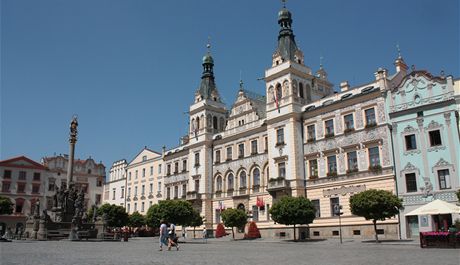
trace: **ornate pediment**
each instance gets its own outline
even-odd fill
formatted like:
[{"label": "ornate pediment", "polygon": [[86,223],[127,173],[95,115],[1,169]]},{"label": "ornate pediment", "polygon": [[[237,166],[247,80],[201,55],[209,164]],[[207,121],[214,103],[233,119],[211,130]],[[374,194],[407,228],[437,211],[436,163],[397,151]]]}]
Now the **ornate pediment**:
[{"label": "ornate pediment", "polygon": [[432,120],[425,129],[428,130],[436,129],[442,127],[442,125],[437,122],[433,120]]},{"label": "ornate pediment", "polygon": [[435,164],[434,168],[435,167],[441,167],[450,166],[451,164],[442,158]]},{"label": "ornate pediment", "polygon": [[416,168],[413,164],[412,165],[409,161],[403,169],[403,171],[413,171],[418,170],[417,167]]},{"label": "ornate pediment", "polygon": [[418,130],[413,127],[409,125],[405,127],[402,133],[403,134],[410,133],[414,133]]}]

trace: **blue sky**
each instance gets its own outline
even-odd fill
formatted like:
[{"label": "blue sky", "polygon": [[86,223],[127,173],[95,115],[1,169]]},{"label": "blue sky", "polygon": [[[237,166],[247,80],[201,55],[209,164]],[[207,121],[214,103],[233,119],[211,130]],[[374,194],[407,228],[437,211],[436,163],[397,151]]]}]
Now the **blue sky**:
[{"label": "blue sky", "polygon": [[[157,151],[164,145],[170,148],[177,146],[179,137],[186,134],[188,118],[185,114],[193,100],[194,93],[199,84],[202,70],[201,59],[205,53],[208,35],[211,39],[217,86],[226,104],[230,106],[236,97],[241,72],[245,88],[262,94],[265,90],[263,82],[257,80],[271,64],[271,55],[275,49],[278,31],[277,14],[282,5],[278,0],[201,0],[197,1],[181,0],[159,1],[81,0],[77,1],[49,0],[1,0],[0,95],[0,160],[23,154],[37,161],[44,156],[68,152],[68,126],[73,114],[79,114],[79,140],[76,147],[76,156],[80,158],[91,156],[97,161],[102,161],[108,169],[113,161],[124,158],[130,160],[145,146]],[[459,0],[424,0],[350,1],[334,0],[310,1],[290,0],[286,5],[293,15],[293,27],[298,45],[305,53],[306,63],[316,72],[321,54],[330,80],[337,87],[341,81],[348,80],[352,86],[371,81],[377,67],[384,67],[394,74],[393,62],[397,55],[396,44],[400,45],[405,62],[419,69],[425,69],[438,76],[441,70],[459,78]]]}]

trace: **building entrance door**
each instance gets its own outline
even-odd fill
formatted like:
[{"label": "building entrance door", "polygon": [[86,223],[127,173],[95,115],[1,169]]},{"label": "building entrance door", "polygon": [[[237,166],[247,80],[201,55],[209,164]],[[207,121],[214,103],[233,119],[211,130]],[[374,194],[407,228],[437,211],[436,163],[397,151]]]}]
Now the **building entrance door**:
[{"label": "building entrance door", "polygon": [[408,238],[419,237],[419,227],[418,216],[408,216],[406,217],[407,223],[407,236]]}]

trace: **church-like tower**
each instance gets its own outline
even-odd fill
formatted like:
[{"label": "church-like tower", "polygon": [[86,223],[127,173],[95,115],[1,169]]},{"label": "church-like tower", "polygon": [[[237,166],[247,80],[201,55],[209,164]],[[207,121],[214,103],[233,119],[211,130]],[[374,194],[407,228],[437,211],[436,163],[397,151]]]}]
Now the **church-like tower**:
[{"label": "church-like tower", "polygon": [[301,117],[302,107],[313,101],[333,93],[332,84],[327,81],[327,74],[322,65],[315,75],[313,74],[311,68],[305,65],[303,52],[297,46],[292,28],[292,14],[285,6],[278,12],[278,23],[280,27],[277,47],[272,57],[272,66],[265,71],[265,75],[267,102],[266,108],[267,114],[267,125],[269,146],[268,153],[270,162],[270,178],[284,179],[284,183],[268,189],[275,198],[284,194],[296,196],[304,186],[303,146],[302,137],[302,121]]}]

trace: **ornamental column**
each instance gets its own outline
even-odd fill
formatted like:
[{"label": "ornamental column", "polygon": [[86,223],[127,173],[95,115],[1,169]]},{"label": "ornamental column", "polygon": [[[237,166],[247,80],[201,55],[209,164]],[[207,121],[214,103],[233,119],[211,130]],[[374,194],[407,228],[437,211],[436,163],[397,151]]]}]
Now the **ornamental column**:
[{"label": "ornamental column", "polygon": [[78,117],[74,116],[71,122],[70,127],[69,141],[70,145],[69,158],[67,173],[67,179],[68,191],[72,188],[74,184],[73,179],[73,167],[74,161],[75,145],[77,141],[77,137],[78,131],[77,132],[78,123],[77,118]]}]

